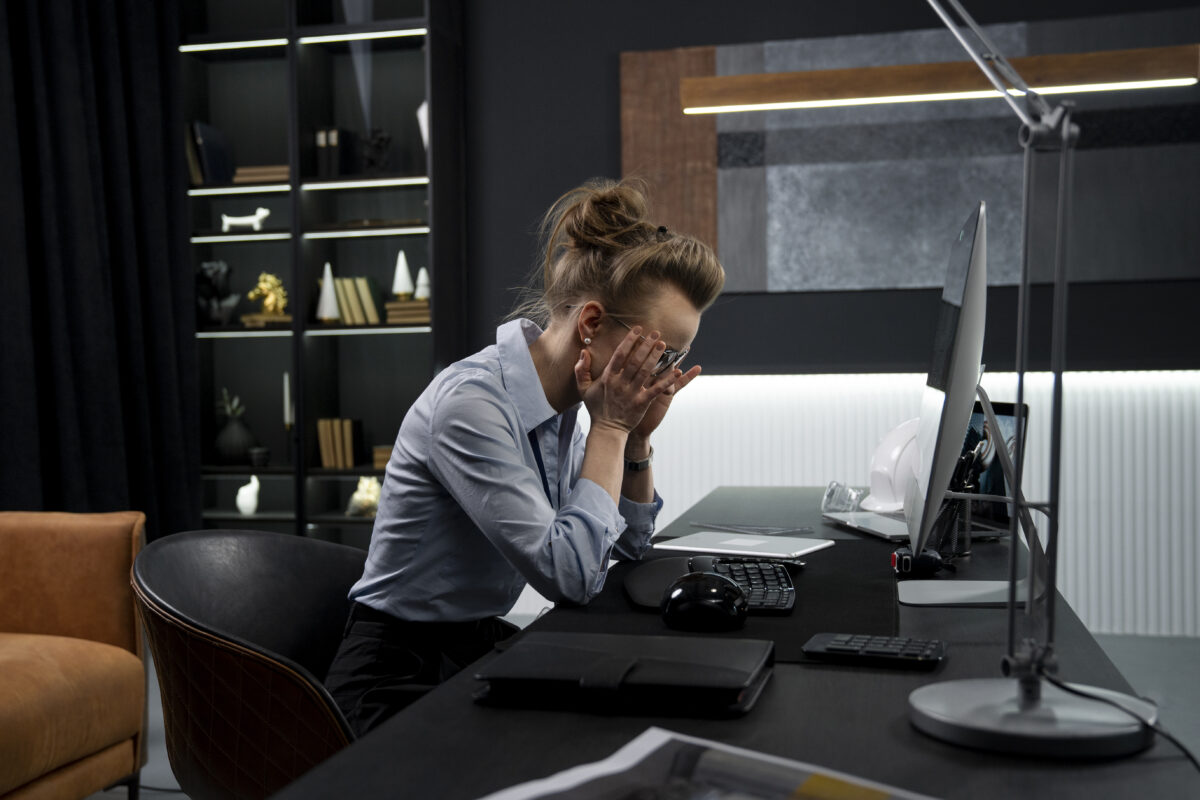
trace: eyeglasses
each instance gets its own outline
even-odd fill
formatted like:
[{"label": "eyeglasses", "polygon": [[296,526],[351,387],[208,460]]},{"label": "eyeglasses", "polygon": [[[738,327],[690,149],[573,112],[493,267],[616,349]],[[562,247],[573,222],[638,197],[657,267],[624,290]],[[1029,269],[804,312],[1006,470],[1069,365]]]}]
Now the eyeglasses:
[{"label": "eyeglasses", "polygon": [[[669,347],[664,350],[651,374],[653,376],[657,376],[681,363],[690,351],[690,347],[685,347],[680,350],[675,350]],[[632,327],[618,318],[609,314],[610,317],[628,330],[632,330]],[[638,335],[645,342],[645,336]]]}]

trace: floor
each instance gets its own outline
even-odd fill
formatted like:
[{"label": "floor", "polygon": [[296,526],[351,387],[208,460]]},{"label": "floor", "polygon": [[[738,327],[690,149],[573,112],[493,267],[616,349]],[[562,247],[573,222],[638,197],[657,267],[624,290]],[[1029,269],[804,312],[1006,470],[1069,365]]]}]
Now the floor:
[{"label": "floor", "polygon": [[[1194,679],[1200,660],[1200,638],[1095,634],[1096,638],[1139,695],[1155,702],[1159,706],[1161,725],[1177,737],[1194,753],[1200,756],[1200,684]],[[148,761],[142,772],[142,793],[145,798],[184,798],[171,771],[166,752],[160,695],[151,660],[149,664],[149,703]],[[124,800],[126,791],[123,787],[93,794],[86,800]]]}]

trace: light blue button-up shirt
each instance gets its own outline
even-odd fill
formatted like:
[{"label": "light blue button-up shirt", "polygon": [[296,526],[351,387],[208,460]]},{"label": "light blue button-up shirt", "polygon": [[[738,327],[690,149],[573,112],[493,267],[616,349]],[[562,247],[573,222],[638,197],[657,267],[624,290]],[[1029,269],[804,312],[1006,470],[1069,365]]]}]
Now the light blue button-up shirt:
[{"label": "light blue button-up shirt", "polygon": [[[463,621],[503,615],[512,608],[527,582],[548,599],[586,602],[602,589],[610,557],[637,558],[647,549],[662,499],[643,505],[622,497],[618,506],[600,485],[579,477],[584,451],[584,435],[577,423],[578,404],[558,415],[547,401],[528,348],[542,331],[529,320],[514,320],[497,329],[497,344],[454,364],[438,375],[406,414],[388,465],[364,574],[350,591],[350,598],[403,619],[418,621]],[[545,472],[544,477],[529,433],[534,430]]]}]

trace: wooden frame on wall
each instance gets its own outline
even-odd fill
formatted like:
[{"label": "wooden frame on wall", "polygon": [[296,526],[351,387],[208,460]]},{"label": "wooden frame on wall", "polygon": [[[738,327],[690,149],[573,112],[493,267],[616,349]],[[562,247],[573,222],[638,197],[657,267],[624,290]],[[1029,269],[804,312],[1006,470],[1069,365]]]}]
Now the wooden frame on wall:
[{"label": "wooden frame on wall", "polygon": [[712,76],[715,72],[715,47],[695,47],[660,51],[622,53],[620,59],[621,135],[622,174],[626,177],[641,177],[650,183],[653,216],[660,224],[694,236],[717,248],[717,125],[713,117],[686,117],[680,111],[680,84],[682,78]]}]

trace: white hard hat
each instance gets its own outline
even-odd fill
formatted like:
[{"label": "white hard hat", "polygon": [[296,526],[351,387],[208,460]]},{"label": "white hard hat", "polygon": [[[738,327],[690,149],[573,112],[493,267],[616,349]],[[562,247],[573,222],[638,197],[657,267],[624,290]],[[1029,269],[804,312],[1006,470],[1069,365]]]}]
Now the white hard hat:
[{"label": "white hard hat", "polygon": [[900,512],[903,508],[907,485],[914,480],[919,457],[916,439],[920,419],[914,418],[901,423],[884,436],[873,455],[870,464],[870,493],[861,503],[861,507],[867,510],[886,513]]}]

